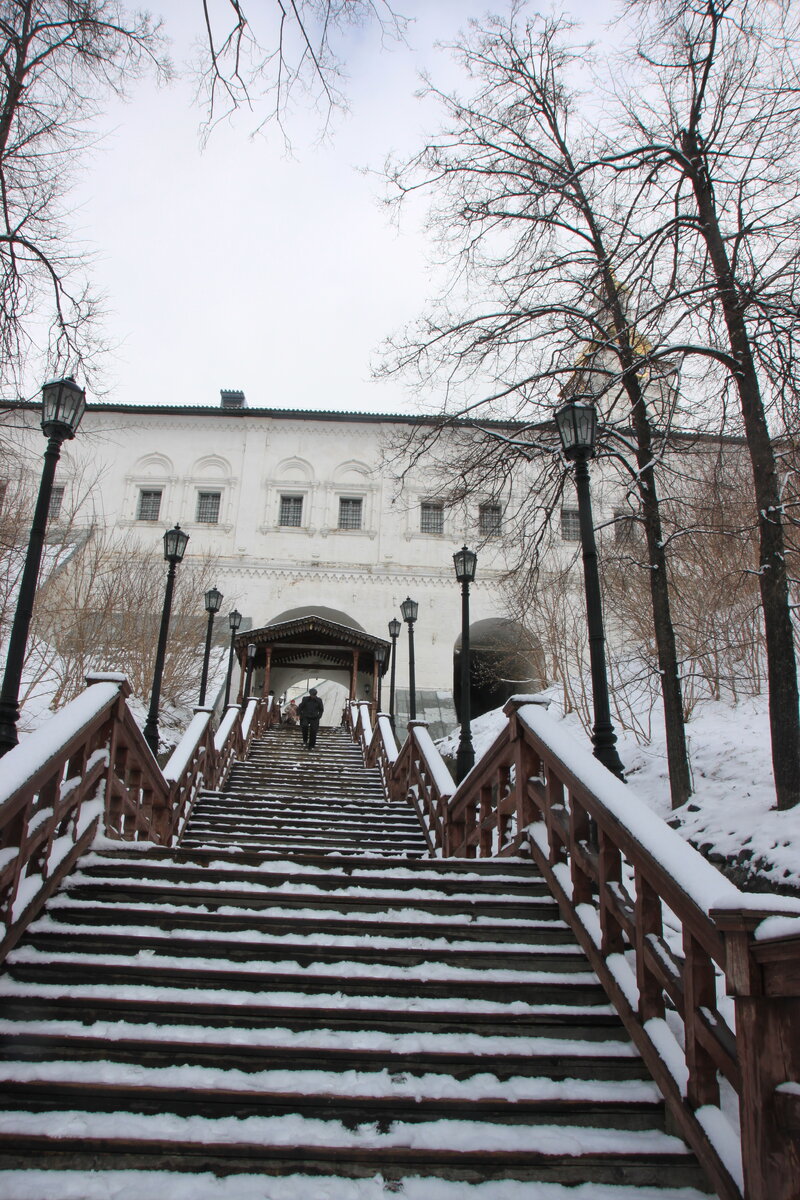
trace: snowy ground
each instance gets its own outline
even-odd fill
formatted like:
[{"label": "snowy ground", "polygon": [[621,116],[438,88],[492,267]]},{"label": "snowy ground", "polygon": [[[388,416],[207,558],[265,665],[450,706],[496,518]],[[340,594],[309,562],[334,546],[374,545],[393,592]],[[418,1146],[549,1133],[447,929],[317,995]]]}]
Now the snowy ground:
[{"label": "snowy ground", "polygon": [[[741,865],[733,881],[749,890],[788,890],[800,896],[800,807],[782,813],[775,809],[766,696],[735,704],[709,701],[699,704],[687,726],[693,778],[694,794],[688,805],[671,812],[663,725],[658,714],[654,714],[652,743],[640,746],[632,735],[621,734],[617,743],[630,785],[652,810],[676,825],[680,833],[715,861],[723,858]],[[488,748],[506,721],[500,708],[473,721],[473,739],[477,757]],[[548,714],[562,721],[585,745],[589,741],[575,713],[564,716],[554,699]],[[459,730],[437,743],[442,754],[456,754]]]}]

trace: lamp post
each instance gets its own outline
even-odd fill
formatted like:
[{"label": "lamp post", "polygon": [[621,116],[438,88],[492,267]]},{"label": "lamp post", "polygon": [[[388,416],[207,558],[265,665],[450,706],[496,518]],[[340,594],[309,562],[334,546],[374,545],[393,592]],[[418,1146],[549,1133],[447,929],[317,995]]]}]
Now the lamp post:
[{"label": "lamp post", "polygon": [[623,779],[623,767],[616,748],[616,736],[611,719],[605,656],[605,643],[596,545],[592,515],[588,461],[594,454],[597,428],[597,414],[593,404],[572,400],[561,408],[555,416],[565,458],[574,463],[583,561],[594,715],[592,738],[595,757],[619,778]]},{"label": "lamp post", "polygon": [[393,731],[395,730],[395,685],[397,640],[402,627],[401,623],[397,618],[393,618],[388,625],[391,641],[390,693],[390,702],[389,713],[391,726]]},{"label": "lamp post", "polygon": [[413,627],[418,615],[418,603],[407,597],[401,605],[401,613],[408,626],[409,648],[409,717],[412,721],[416,719],[415,672],[414,642]]},{"label": "lamp post", "polygon": [[208,614],[208,620],[199,701],[199,706],[203,707],[205,703],[214,617],[221,607],[223,595],[216,587],[212,587],[204,595],[205,610]]},{"label": "lamp post", "polygon": [[465,546],[453,555],[456,577],[462,588],[462,621],[460,677],[461,705],[461,726],[457,757],[457,784],[462,781],[474,765],[475,757],[471,731],[470,658],[469,631],[469,586],[475,579],[477,555]]},{"label": "lamp post", "polygon": [[85,410],[85,393],[70,377],[46,383],[42,389],[42,412],[41,427],[48,441],[45,452],[38,496],[33,518],[14,620],[12,626],[0,699],[0,758],[18,743],[17,724],[19,717],[19,692],[51,497],[56,468],[63,442],[74,437]]},{"label": "lamp post", "polygon": [[177,524],[174,528],[166,532],[163,538],[165,559],[169,564],[162,613],[148,716],[143,732],[145,738],[154,756],[158,754],[158,719],[160,695],[176,570],[184,555],[189,536]]},{"label": "lamp post", "polygon": [[377,679],[378,684],[376,714],[380,713],[382,701],[382,682],[383,668],[386,661],[387,653],[387,647],[384,645],[380,645],[375,648],[374,658],[378,666]]},{"label": "lamp post", "polygon": [[223,707],[226,708],[229,702],[233,660],[234,654],[234,642],[236,633],[242,621],[242,615],[238,610],[234,609],[229,614],[229,625],[231,632],[226,682]]},{"label": "lamp post", "polygon": [[256,652],[256,643],[249,643],[247,647],[247,660],[246,677],[243,698],[245,701],[249,698],[250,692]]}]

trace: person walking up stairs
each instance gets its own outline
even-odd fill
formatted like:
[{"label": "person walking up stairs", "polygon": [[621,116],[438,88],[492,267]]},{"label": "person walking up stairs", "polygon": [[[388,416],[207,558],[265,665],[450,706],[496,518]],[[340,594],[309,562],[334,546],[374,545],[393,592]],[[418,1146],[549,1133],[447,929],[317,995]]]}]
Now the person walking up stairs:
[{"label": "person walking up stairs", "polygon": [[706,1185],[686,1145],[665,1130],[662,1100],[552,899],[528,860],[432,860],[411,807],[386,803],[377,773],[363,767],[358,750],[340,730],[323,730],[325,774],[312,770],[295,731],[272,730],[233,771],[226,789],[200,797],[177,850],[140,846],[98,850],[85,856],[11,955],[0,979],[0,1195],[6,1200],[88,1200],[155,1195],[164,1200],[383,1200],[388,1191],[419,1200],[571,1200],[576,1186],[596,1200],[699,1200]]}]

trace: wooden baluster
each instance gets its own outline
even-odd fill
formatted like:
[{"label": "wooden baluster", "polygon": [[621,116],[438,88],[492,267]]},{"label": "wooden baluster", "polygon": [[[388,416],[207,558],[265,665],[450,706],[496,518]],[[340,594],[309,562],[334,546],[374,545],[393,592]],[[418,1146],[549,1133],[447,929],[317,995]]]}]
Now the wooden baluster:
[{"label": "wooden baluster", "polygon": [[635,945],[637,982],[639,993],[639,1015],[642,1022],[655,1018],[664,1018],[665,1003],[661,985],[648,968],[645,947],[649,937],[661,938],[663,933],[663,916],[660,898],[642,872],[637,869],[635,876],[636,891],[635,908]]},{"label": "wooden baluster", "polygon": [[548,833],[549,859],[550,865],[567,862],[567,849],[560,826],[555,821],[556,814],[565,814],[566,810],[565,806],[564,787],[562,780],[556,775],[552,767],[546,766],[545,771],[546,780],[545,793],[545,821]]},{"label": "wooden baluster", "polygon": [[613,885],[621,883],[622,875],[620,851],[607,834],[601,829],[599,833],[598,868],[599,877],[598,886],[601,932],[601,950],[604,955],[622,953],[625,948],[625,942],[622,928],[616,916],[611,889]]},{"label": "wooden baluster", "polygon": [[51,815],[46,818],[45,825],[48,834],[42,841],[35,852],[28,860],[27,875],[40,874],[43,880],[47,876],[47,865],[56,831],[56,816],[60,795],[60,789],[62,772],[59,770],[40,787],[36,809],[40,812],[44,809],[51,808]]},{"label": "wooden baluster", "polygon": [[576,848],[587,850],[590,834],[590,821],[588,813],[570,792],[570,817],[569,821],[570,839],[570,861],[573,890],[572,904],[592,903],[592,881],[579,862],[579,856],[575,852]]},{"label": "wooden baluster", "polygon": [[480,857],[491,857],[493,849],[493,833],[490,822],[493,810],[496,810],[499,786],[496,780],[480,789],[480,801],[478,813],[478,847],[477,852]]},{"label": "wooden baluster", "polygon": [[498,767],[497,776],[497,795],[495,812],[496,816],[495,824],[497,833],[497,843],[494,853],[499,853],[508,841],[511,819],[511,813],[501,812],[501,805],[507,798],[511,792],[510,775],[510,767],[507,763]]},{"label": "wooden baluster", "polygon": [[700,1007],[716,1011],[716,982],[713,964],[702,947],[685,926],[683,939],[685,959],[683,976],[684,986],[684,1019],[686,1060],[689,1073],[687,1096],[690,1104],[696,1108],[707,1104],[718,1105],[720,1097],[718,1080],[713,1059],[698,1039],[696,1020]]},{"label": "wooden baluster", "polygon": [[531,824],[536,820],[537,814],[536,807],[530,795],[528,782],[531,777],[540,776],[543,770],[541,759],[523,737],[518,721],[515,721],[517,735],[514,748],[515,754],[515,779],[517,830],[518,837]]}]

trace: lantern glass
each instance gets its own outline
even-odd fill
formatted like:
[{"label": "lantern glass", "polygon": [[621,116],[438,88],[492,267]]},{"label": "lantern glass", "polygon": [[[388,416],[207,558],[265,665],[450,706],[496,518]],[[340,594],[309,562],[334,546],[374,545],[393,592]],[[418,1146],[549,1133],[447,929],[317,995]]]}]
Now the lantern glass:
[{"label": "lantern glass", "polygon": [[399,636],[401,629],[401,623],[397,618],[393,618],[388,625],[389,632],[391,638],[396,638]]},{"label": "lantern glass", "polygon": [[256,652],[256,643],[249,643],[247,647],[247,659],[251,661],[255,658]]},{"label": "lantern glass", "polygon": [[597,425],[597,413],[593,404],[570,401],[555,414],[556,421],[565,457],[569,459],[581,456],[592,457],[595,448]]},{"label": "lantern glass", "polygon": [[388,648],[386,645],[378,645],[375,649],[374,654],[375,660],[379,665],[383,665],[386,661]]},{"label": "lantern glass", "polygon": [[204,594],[205,610],[209,613],[217,613],[221,606],[223,595],[217,588],[213,587]]},{"label": "lantern glass", "polygon": [[417,620],[418,612],[418,602],[413,601],[409,596],[401,605],[401,613],[404,620],[410,624]]},{"label": "lantern glass", "polygon": [[242,615],[238,610],[234,609],[229,613],[229,627],[234,631],[239,629],[242,619]]},{"label": "lantern glass", "polygon": [[166,532],[163,539],[164,543],[164,559],[177,564],[181,562],[190,536],[180,528],[178,523],[174,528]]},{"label": "lantern glass", "polygon": [[42,388],[42,428],[46,435],[73,438],[83,416],[86,404],[85,392],[69,377],[48,382]]},{"label": "lantern glass", "polygon": [[474,581],[476,572],[477,554],[464,546],[461,550],[456,552],[453,557],[457,581],[463,583],[470,583]]}]

